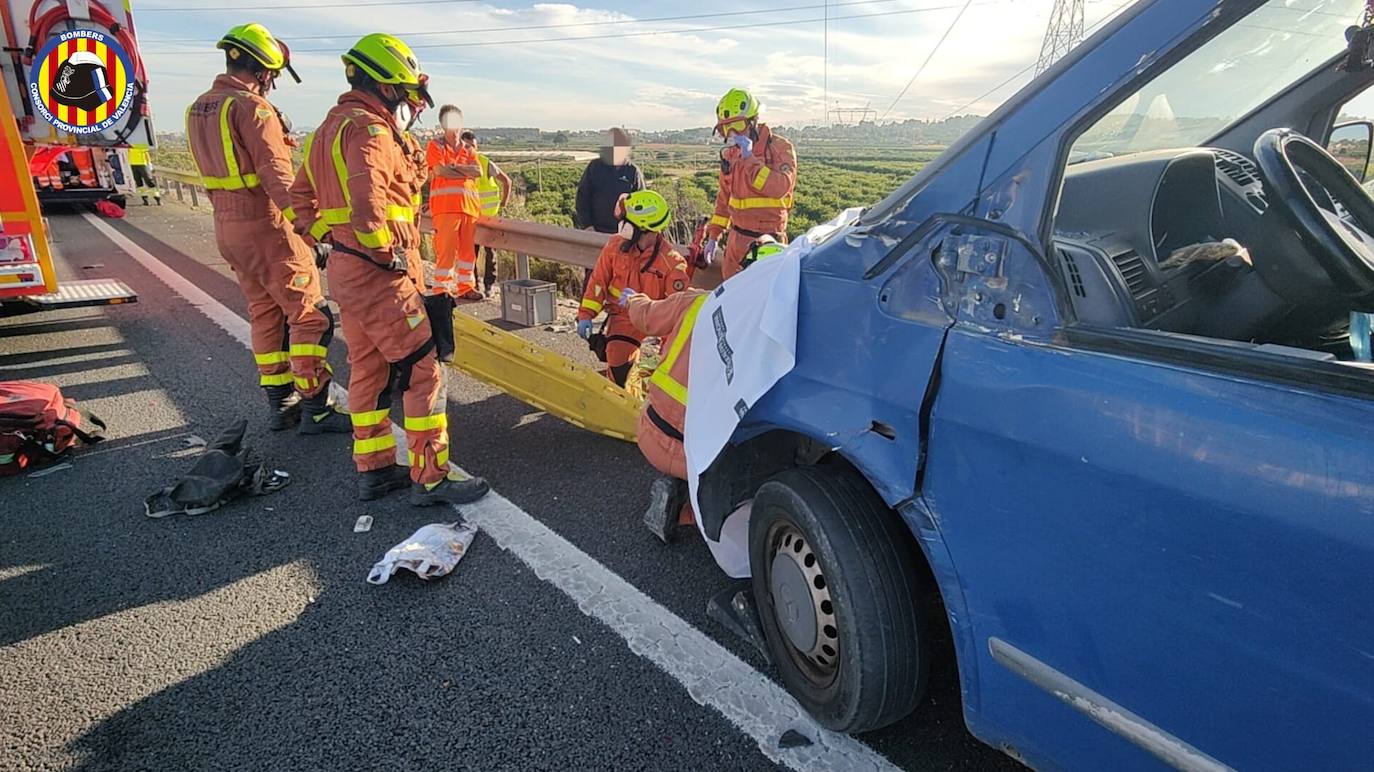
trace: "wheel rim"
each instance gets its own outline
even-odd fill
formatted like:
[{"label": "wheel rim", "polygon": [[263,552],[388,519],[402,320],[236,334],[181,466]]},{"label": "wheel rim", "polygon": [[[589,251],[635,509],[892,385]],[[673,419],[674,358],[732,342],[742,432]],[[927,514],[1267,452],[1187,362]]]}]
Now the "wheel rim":
[{"label": "wheel rim", "polygon": [[772,603],[772,614],[785,640],[790,655],[799,668],[815,683],[824,684],[832,679],[837,671],[839,652],[838,624],[828,581],[810,543],[797,528],[788,523],[781,523],[771,531],[769,542],[771,555],[768,582]]}]

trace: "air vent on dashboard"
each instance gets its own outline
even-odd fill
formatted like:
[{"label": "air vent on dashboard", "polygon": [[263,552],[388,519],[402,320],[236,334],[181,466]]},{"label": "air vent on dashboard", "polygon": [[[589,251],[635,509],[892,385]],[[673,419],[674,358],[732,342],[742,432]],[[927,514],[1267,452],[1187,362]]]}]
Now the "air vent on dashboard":
[{"label": "air vent on dashboard", "polygon": [[1254,162],[1239,153],[1222,149],[1213,149],[1217,171],[1236,185],[1247,202],[1258,212],[1262,213],[1267,210],[1267,202],[1258,169]]},{"label": "air vent on dashboard", "polygon": [[1242,188],[1248,188],[1259,183],[1258,170],[1254,163],[1240,154],[1225,150],[1218,149],[1213,151],[1217,169]]},{"label": "air vent on dashboard", "polygon": [[1120,273],[1133,297],[1138,297],[1146,291],[1148,278],[1144,264],[1138,253],[1133,250],[1112,257],[1113,262]]},{"label": "air vent on dashboard", "polygon": [[1060,249],[1059,252],[1062,261],[1074,295],[1081,298],[1086,298],[1087,296],[1081,273],[1074,257],[1070,252]]}]

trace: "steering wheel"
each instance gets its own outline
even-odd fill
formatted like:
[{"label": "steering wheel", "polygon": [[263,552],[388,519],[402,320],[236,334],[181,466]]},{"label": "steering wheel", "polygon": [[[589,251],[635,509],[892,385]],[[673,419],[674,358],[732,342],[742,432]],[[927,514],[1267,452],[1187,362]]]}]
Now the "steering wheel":
[{"label": "steering wheel", "polygon": [[1374,215],[1374,201],[1357,180],[1326,150],[1298,132],[1281,128],[1268,130],[1258,138],[1253,149],[1256,160],[1272,193],[1268,198],[1271,206],[1284,211],[1291,224],[1311,250],[1339,295],[1349,298],[1361,298],[1374,292]]}]

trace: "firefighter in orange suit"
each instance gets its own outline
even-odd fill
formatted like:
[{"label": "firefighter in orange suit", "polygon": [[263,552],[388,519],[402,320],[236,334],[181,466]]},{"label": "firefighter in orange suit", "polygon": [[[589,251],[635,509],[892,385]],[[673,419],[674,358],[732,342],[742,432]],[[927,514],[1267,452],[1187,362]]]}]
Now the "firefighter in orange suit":
[{"label": "firefighter in orange suit", "polygon": [[269,425],[272,430],[286,429],[299,420],[301,434],[344,433],[350,431],[349,419],[329,404],[330,367],[326,358],[335,323],[324,298],[312,248],[293,232],[289,189],[294,177],[284,120],[266,97],[283,69],[300,81],[291,67],[288,48],[257,23],[232,28],[216,45],[226,53],[226,71],[187,110],[187,135],[191,153],[213,205],[216,239],[220,253],[233,268],[248,303],[254,355],[270,407]]},{"label": "firefighter in orange suit", "polygon": [[[407,132],[417,113],[430,103],[426,80],[411,49],[402,41],[385,33],[364,36],[342,57],[351,89],[342,95],[307,142],[305,163],[292,188],[298,230],[308,230],[333,247],[327,259],[331,293],[339,304],[343,329],[349,343],[351,371],[349,397],[354,438],[353,457],[361,476],[360,497],[369,501],[410,484],[412,505],[467,504],[487,494],[486,482],[451,471],[444,385],[424,302],[416,210],[425,178],[423,153]],[[397,444],[390,426],[392,391],[402,393],[409,471],[396,463]]]},{"label": "firefighter in orange suit", "polygon": [[672,220],[668,202],[657,191],[645,190],[629,194],[618,206],[620,218],[619,232],[609,240],[599,255],[593,272],[587,283],[578,313],[577,332],[584,339],[592,339],[593,320],[605,309],[608,318],[603,331],[608,378],[623,387],[638,356],[644,333],[636,328],[618,302],[623,290],[631,289],[651,299],[658,299],[686,289],[690,284],[686,261],[662,234]]},{"label": "firefighter in orange suit", "polygon": [[[624,291],[619,302],[636,328],[662,340],[661,359],[647,386],[645,406],[637,431],[637,443],[646,460],[662,475],[651,484],[650,504],[644,516],[644,524],[663,541],[669,541],[674,525],[693,525],[694,519],[688,500],[684,431],[688,396],[688,379],[692,333],[708,293],[701,289],[689,288],[658,300],[632,290]],[[783,247],[769,237],[751,244],[744,266],[781,252]]]},{"label": "firefighter in orange suit", "polygon": [[726,140],[726,147],[721,151],[719,185],[714,212],[708,227],[705,255],[708,262],[714,259],[721,236],[728,231],[722,263],[722,274],[727,279],[739,272],[752,244],[765,235],[785,243],[787,223],[797,176],[797,160],[792,144],[759,122],[759,103],[750,93],[742,89],[731,89],[718,103],[716,131]]},{"label": "firefighter in orange suit", "polygon": [[425,155],[430,181],[429,204],[435,230],[434,241],[435,263],[432,293],[446,293],[463,300],[482,300],[483,294],[476,288],[475,265],[475,236],[478,219],[481,215],[480,194],[477,183],[482,174],[476,152],[459,138],[464,125],[462,111],[454,105],[444,105],[439,111],[439,121],[443,134],[428,144]]}]

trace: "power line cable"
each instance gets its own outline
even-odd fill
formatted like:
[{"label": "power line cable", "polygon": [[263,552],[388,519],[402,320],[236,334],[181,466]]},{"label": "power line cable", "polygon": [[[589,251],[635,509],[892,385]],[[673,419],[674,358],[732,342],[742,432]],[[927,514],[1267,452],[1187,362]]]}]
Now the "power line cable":
[{"label": "power line cable", "polygon": [[[462,42],[449,42],[411,45],[411,49],[457,48],[544,43],[571,42],[687,34],[702,32],[785,26],[822,22],[821,17],[780,21],[749,23],[665,30],[547,38]],[[944,5],[922,8],[843,16],[832,16],[829,21],[864,19],[950,10],[959,6]],[[144,55],[182,55],[198,53],[217,53],[213,50],[147,51]],[[338,48],[314,48],[310,49],[293,49],[293,53],[338,53]]]},{"label": "power line cable", "polygon": [[381,1],[340,4],[334,3],[249,6],[221,6],[195,7],[177,6],[147,7],[139,6],[138,15],[156,12],[174,12],[178,13],[195,12],[256,11],[269,10],[289,10],[308,9],[331,10],[386,6],[409,5],[435,5],[478,2],[480,0],[387,0]]},{"label": "power line cable", "polygon": [[877,122],[881,123],[905,95],[930,62],[954,29],[964,14],[972,4],[972,0],[965,0],[964,4],[923,62]]},{"label": "power line cable", "polygon": [[[431,30],[389,33],[404,39],[423,36],[557,29],[633,24],[718,18],[820,9],[826,6],[813,4],[743,11],[691,14],[687,15],[545,24],[445,30]],[[350,38],[357,34],[351,33],[288,36],[288,42],[304,40],[330,40]],[[830,3],[829,7],[858,6],[893,3],[898,0],[855,0],[850,2]],[[149,38],[146,42],[153,43],[203,42],[207,37],[186,37],[182,38]]]},{"label": "power line cable", "polygon": [[[1003,88],[1020,77],[1034,69],[1038,61],[1032,63],[982,94],[969,101],[943,117],[940,121],[947,120],[959,114],[964,110]],[[1133,0],[1128,0],[1107,13],[1104,17],[1085,29],[1085,38],[1090,34],[1116,16],[1119,11],[1132,4]]]}]

